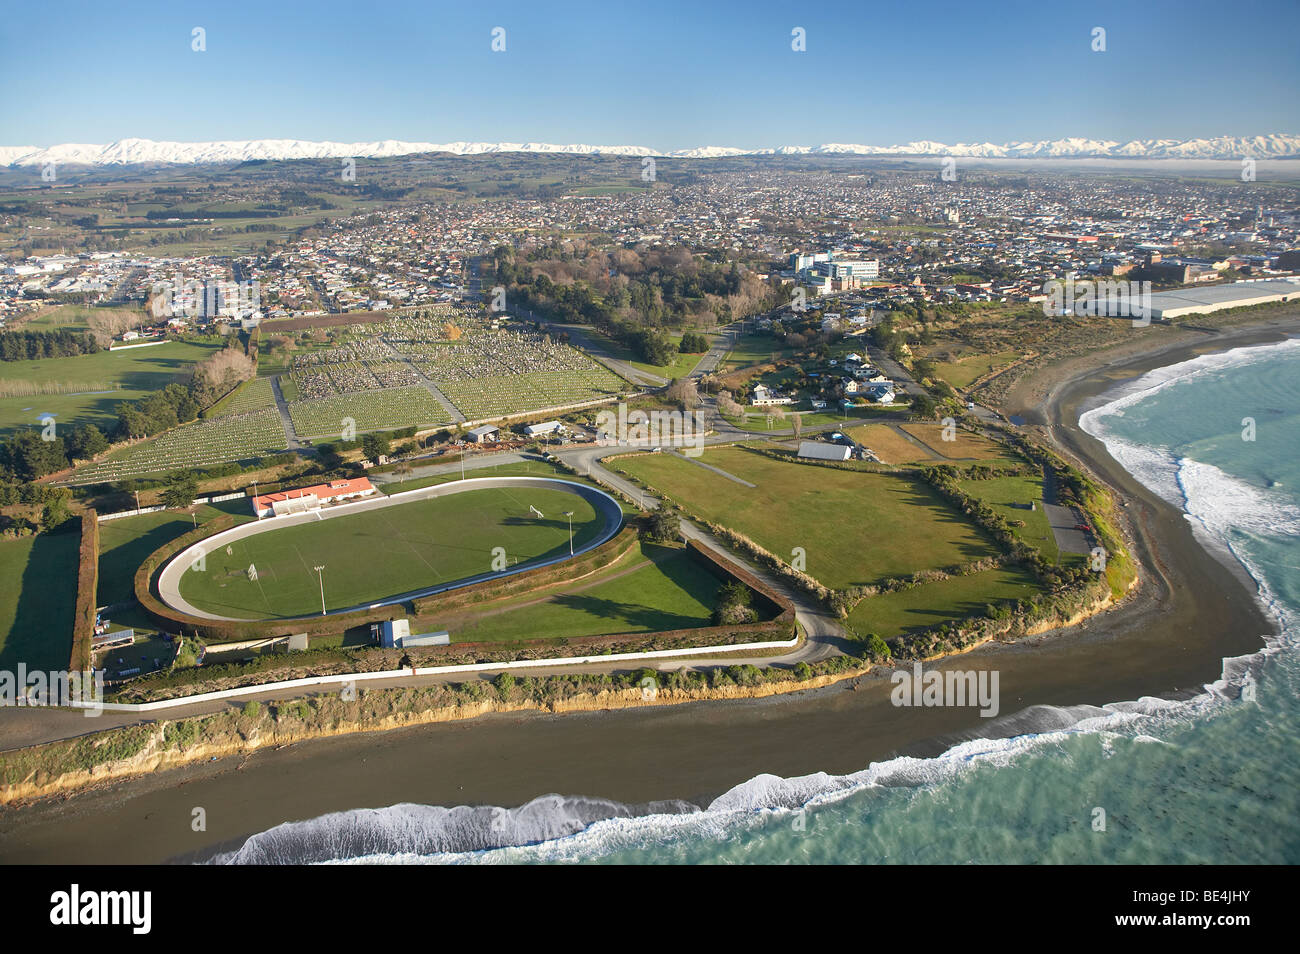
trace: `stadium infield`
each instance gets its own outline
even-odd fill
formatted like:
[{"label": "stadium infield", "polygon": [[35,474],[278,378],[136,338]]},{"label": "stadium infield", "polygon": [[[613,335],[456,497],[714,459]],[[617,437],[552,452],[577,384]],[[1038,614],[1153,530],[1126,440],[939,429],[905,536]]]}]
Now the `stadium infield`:
[{"label": "stadium infield", "polygon": [[622,510],[612,498],[589,485],[547,478],[503,477],[470,479],[247,524],[219,533],[179,553],[164,569],[158,580],[159,595],[172,608],[208,619],[287,619],[320,615],[322,580],[326,610],[331,613],[399,602],[569,558],[569,521],[563,511],[573,511],[573,553],[579,554],[610,539],[621,528]]}]

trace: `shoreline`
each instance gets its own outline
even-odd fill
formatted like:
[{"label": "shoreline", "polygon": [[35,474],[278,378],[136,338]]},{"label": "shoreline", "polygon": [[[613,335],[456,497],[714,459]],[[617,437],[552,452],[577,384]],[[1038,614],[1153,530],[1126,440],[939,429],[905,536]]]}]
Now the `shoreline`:
[{"label": "shoreline", "polygon": [[[834,684],[779,696],[555,715],[508,713],[461,722],[331,737],[206,763],[90,789],[71,798],[15,807],[0,823],[0,854],[25,860],[152,861],[193,859],[282,822],[338,811],[398,803],[518,805],[548,792],[608,798],[631,805],[680,798],[701,804],[756,775],[847,774],[896,755],[930,756],[996,728],[969,709],[903,709],[890,705],[886,680],[851,676]],[[1035,372],[1012,387],[1006,408],[1117,491],[1143,584],[1120,605],[1071,628],[1005,643],[985,644],[934,666],[947,669],[953,659],[993,663],[1002,673],[1004,717],[1031,706],[1099,705],[1150,695],[1183,697],[1220,677],[1222,659],[1263,649],[1262,636],[1275,630],[1248,585],[1196,539],[1181,512],[1153,495],[1111,459],[1104,446],[1077,427],[1082,407],[1125,380],[1202,354],[1284,339],[1283,321],[1275,319],[1209,334],[1193,332],[1148,348],[1123,346]],[[211,831],[197,836],[189,830],[189,805],[242,805],[237,818],[209,819]],[[158,814],[174,816],[175,824],[157,827]],[[113,819],[111,837],[105,838],[105,814]]]}]

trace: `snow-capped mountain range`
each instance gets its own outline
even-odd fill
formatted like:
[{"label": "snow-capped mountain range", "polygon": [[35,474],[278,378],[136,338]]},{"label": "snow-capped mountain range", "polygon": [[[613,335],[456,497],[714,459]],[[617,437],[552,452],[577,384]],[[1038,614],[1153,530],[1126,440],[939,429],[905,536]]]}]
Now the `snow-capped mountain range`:
[{"label": "snow-capped mountain range", "polygon": [[1183,140],[1161,139],[1116,141],[1081,138],[1004,143],[946,144],[924,140],[891,146],[831,143],[815,146],[788,146],[752,150],[713,146],[665,152],[642,146],[596,146],[580,144],[454,142],[441,144],[394,141],[344,143],[291,140],[259,140],[188,143],[125,139],[105,145],[65,144],[48,147],[0,146],[0,166],[84,165],[107,166],[142,164],[224,164],[255,160],[282,160],[335,158],[373,158],[432,153],[471,155],[495,153],[541,153],[583,155],[647,156],[698,159],[753,155],[786,155],[943,156],[983,158],[1231,159],[1300,158],[1300,135],[1278,134],[1247,137],[1220,137]]}]

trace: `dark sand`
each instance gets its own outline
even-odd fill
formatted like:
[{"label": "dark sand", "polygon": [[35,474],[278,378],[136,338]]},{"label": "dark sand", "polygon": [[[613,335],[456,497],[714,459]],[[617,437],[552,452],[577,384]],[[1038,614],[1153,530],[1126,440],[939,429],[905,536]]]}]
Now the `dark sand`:
[{"label": "dark sand", "polygon": [[[975,709],[896,708],[888,702],[889,683],[879,677],[771,699],[553,716],[490,716],[478,720],[322,740],[157,774],[3,812],[0,816],[0,862],[130,863],[195,860],[277,824],[332,812],[402,803],[518,805],[545,793],[603,797],[630,804],[681,798],[700,805],[756,775],[848,774],[895,755],[933,756],[965,737],[1018,734],[1052,716],[1046,711],[1016,718],[1012,714],[1031,706],[1098,705],[1150,695],[1185,695],[1220,677],[1222,658],[1256,651],[1272,628],[1242,577],[1201,548],[1181,514],[1134,481],[1076,423],[1081,405],[1124,379],[1213,350],[1281,339],[1278,329],[1232,331],[1133,357],[1067,378],[1043,400],[1015,409],[1031,420],[1052,424],[1056,440],[1127,497],[1136,551],[1144,565],[1144,586],[1124,606],[1065,632],[987,648],[946,661],[949,668],[999,669],[1003,721],[981,719]],[[191,812],[196,805],[207,810],[207,832],[191,831]]]}]

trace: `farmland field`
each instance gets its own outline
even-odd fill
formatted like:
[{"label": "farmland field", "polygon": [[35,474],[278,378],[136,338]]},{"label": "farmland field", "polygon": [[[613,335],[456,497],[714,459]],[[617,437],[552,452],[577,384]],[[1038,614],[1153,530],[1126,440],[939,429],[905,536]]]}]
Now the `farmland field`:
[{"label": "farmland field", "polygon": [[[171,341],[160,345],[113,352],[101,351],[93,354],[4,363],[2,377],[8,392],[0,391],[0,433],[20,427],[34,426],[39,415],[54,414],[59,427],[93,424],[106,432],[116,423],[118,403],[140,399],[174,381],[184,381],[196,363],[209,356],[225,342],[213,341]],[[71,393],[56,393],[10,396],[19,386]]]},{"label": "farmland field", "polygon": [[80,536],[78,532],[41,533],[20,539],[0,539],[0,670],[13,672],[19,663],[25,663],[29,668],[50,671],[63,671],[68,666],[71,647]]},{"label": "farmland field", "polygon": [[903,430],[923,443],[938,455],[951,459],[977,459],[981,460],[1006,459],[1014,456],[1001,445],[980,435],[958,428],[953,433],[954,440],[948,441],[943,439],[943,426],[937,422],[911,422],[900,425]]},{"label": "farmland field", "polygon": [[936,460],[936,456],[889,425],[881,423],[857,426],[846,429],[845,433],[874,452],[885,463],[896,465]]},{"label": "farmland field", "polygon": [[[320,612],[320,586],[314,566],[323,564],[326,607],[340,609],[493,571],[494,548],[503,548],[509,566],[567,554],[570,526],[562,511],[572,510],[575,547],[599,535],[604,523],[589,502],[568,492],[545,488],[477,490],[273,530],[241,540],[208,554],[203,571],[187,569],[181,577],[180,595],[197,608],[221,615],[244,618],[272,618],[310,615]],[[255,581],[246,573],[250,564],[256,567]],[[546,517],[538,518],[529,507],[537,507]]]},{"label": "farmland field", "polygon": [[938,497],[928,486],[903,474],[850,471],[779,461],[736,447],[708,448],[698,460],[757,485],[751,489],[675,455],[650,454],[627,457],[611,462],[618,470],[637,478],[710,521],[735,529],[789,563],[794,548],[804,548],[807,572],[829,588],[869,584],[885,578],[909,575],[915,571],[962,564],[996,554],[994,547],[976,527]]}]

